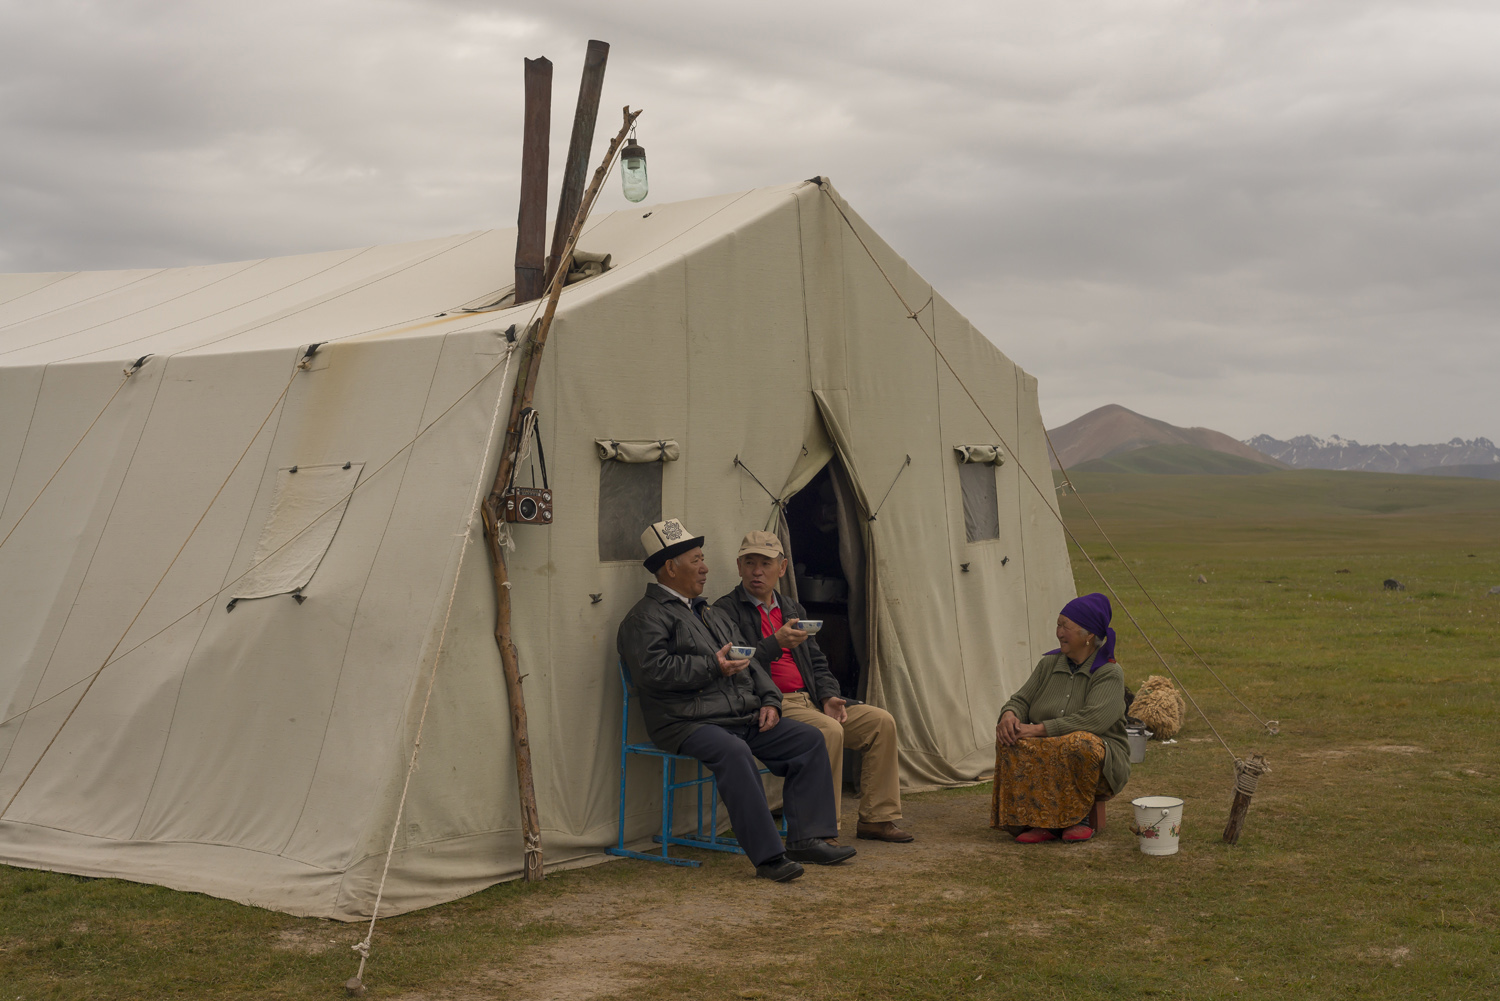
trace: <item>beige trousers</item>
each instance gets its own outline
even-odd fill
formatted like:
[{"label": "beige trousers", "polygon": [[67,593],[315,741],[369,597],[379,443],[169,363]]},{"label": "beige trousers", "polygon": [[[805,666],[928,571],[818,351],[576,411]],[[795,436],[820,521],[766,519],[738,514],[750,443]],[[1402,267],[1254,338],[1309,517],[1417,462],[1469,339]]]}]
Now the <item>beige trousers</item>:
[{"label": "beige trousers", "polygon": [[842,725],[820,710],[805,691],[783,693],[782,716],[817,727],[823,735],[830,756],[836,803],[842,792],[843,752],[846,747],[861,754],[859,820],[868,824],[899,820],[901,816],[898,759],[894,719],[885,709],[867,705],[848,706],[847,719]]}]

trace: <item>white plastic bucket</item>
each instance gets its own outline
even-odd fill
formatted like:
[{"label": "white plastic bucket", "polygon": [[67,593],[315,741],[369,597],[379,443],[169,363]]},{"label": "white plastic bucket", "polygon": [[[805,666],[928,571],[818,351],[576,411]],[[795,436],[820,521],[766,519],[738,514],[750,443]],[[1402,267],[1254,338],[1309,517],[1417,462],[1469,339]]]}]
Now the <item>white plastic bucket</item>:
[{"label": "white plastic bucket", "polygon": [[1150,855],[1171,855],[1179,852],[1179,837],[1182,823],[1183,801],[1175,797],[1159,796],[1139,797],[1131,801],[1135,811],[1135,821],[1130,830],[1139,837],[1141,852]]},{"label": "white plastic bucket", "polygon": [[1133,764],[1143,762],[1147,747],[1147,741],[1153,732],[1143,727],[1127,726],[1126,731],[1129,748],[1129,762]]}]

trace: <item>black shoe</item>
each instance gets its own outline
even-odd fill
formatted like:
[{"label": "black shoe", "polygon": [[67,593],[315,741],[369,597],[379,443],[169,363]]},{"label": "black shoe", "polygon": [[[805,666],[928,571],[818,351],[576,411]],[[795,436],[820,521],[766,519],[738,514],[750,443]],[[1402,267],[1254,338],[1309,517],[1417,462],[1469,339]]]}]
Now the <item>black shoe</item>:
[{"label": "black shoe", "polygon": [[804,867],[794,861],[789,860],[785,855],[779,855],[761,864],[756,866],[756,877],[770,879],[776,882],[788,882],[801,876],[804,871]]},{"label": "black shoe", "polygon": [[830,865],[842,862],[857,854],[855,847],[832,845],[821,839],[808,839],[806,840],[787,843],[786,857],[795,861],[823,865]]}]

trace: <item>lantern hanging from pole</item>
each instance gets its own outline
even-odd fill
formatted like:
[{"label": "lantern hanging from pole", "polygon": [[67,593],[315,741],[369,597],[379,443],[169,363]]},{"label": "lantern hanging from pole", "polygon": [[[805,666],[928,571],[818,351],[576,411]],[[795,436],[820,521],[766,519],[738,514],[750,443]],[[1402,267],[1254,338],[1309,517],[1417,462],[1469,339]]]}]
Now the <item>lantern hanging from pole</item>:
[{"label": "lantern hanging from pole", "polygon": [[638,145],[633,128],[628,141],[621,151],[621,164],[623,192],[626,199],[633,203],[638,203],[646,197],[649,191],[647,174],[646,153],[643,147]]}]

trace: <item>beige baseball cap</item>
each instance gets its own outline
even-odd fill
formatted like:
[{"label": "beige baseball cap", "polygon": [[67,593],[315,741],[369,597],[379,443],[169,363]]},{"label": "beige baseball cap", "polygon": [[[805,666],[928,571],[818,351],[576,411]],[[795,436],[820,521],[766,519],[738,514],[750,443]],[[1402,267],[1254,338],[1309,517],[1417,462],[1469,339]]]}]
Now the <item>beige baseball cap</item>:
[{"label": "beige baseball cap", "polygon": [[785,554],[780,541],[774,533],[763,531],[752,531],[744,536],[737,553],[737,557],[749,554],[758,554],[773,558],[784,558]]}]

